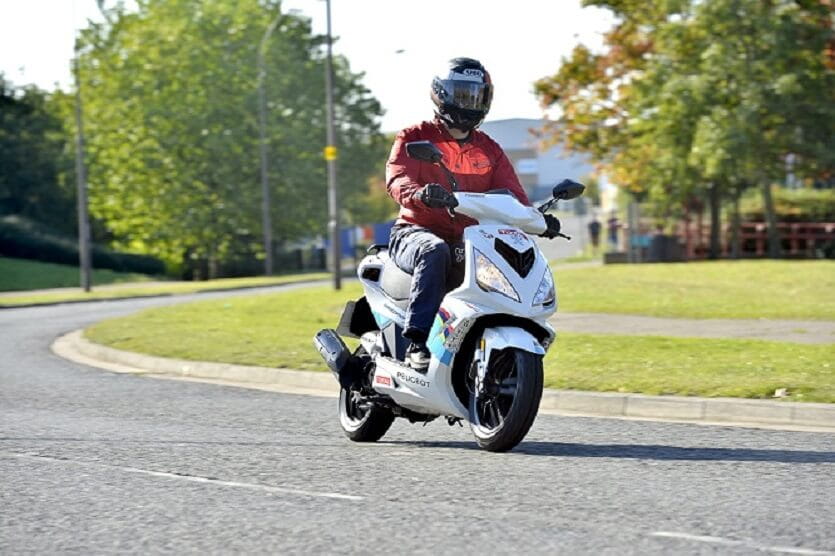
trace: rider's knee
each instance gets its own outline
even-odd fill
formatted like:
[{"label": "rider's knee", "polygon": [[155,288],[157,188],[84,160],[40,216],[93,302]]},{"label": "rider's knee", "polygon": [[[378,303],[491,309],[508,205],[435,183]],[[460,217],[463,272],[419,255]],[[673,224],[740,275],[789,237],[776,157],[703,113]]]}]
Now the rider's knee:
[{"label": "rider's knee", "polygon": [[437,241],[427,245],[422,250],[423,258],[430,264],[434,266],[441,265],[447,268],[451,263],[451,255],[449,247],[444,241]]}]

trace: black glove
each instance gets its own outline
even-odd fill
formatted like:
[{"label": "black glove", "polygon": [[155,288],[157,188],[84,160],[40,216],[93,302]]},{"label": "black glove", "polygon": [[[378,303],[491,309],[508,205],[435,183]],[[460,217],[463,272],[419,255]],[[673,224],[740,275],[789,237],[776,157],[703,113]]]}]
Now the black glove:
[{"label": "black glove", "polygon": [[561,224],[559,220],[555,217],[549,214],[543,214],[546,225],[546,230],[540,234],[542,238],[543,237],[550,239],[556,238],[561,229]]},{"label": "black glove", "polygon": [[433,208],[452,208],[457,207],[458,203],[453,194],[437,183],[429,183],[416,193],[416,197],[424,204],[428,207]]}]

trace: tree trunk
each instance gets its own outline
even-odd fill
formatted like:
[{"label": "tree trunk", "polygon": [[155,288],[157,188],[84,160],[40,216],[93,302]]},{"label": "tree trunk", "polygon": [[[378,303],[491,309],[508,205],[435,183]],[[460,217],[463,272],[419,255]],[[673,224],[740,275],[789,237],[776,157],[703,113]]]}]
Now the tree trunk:
[{"label": "tree trunk", "polygon": [[709,258],[714,260],[719,258],[721,254],[720,233],[721,235],[720,196],[720,189],[717,183],[712,183],[709,189],[709,197],[711,221],[710,228],[710,235]]},{"label": "tree trunk", "polygon": [[741,194],[738,190],[734,197],[734,203],[732,223],[732,236],[731,257],[738,260],[741,256],[741,229],[740,206],[740,200]]},{"label": "tree trunk", "polygon": [[771,190],[771,185],[767,180],[763,180],[761,184],[767,228],[768,246],[768,252],[769,258],[781,258],[781,251],[780,236],[777,224],[777,220]]},{"label": "tree trunk", "polygon": [[217,250],[214,245],[210,245],[207,261],[207,270],[208,280],[213,280],[218,278],[219,264],[217,253]]},{"label": "tree trunk", "polygon": [[640,212],[638,202],[632,200],[629,204],[627,208],[628,239],[627,243],[628,247],[628,261],[631,263],[638,263],[642,262],[641,246],[639,241],[640,227]]},{"label": "tree trunk", "polygon": [[700,258],[704,258],[705,248],[705,242],[703,225],[704,211],[704,206],[702,203],[699,207],[696,217],[696,223],[697,235],[696,248],[699,252],[698,254]]}]

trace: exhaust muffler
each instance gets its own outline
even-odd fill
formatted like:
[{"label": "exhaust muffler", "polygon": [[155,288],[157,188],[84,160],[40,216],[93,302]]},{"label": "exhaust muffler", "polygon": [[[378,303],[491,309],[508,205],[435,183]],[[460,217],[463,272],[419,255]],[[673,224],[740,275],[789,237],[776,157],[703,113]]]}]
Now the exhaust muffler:
[{"label": "exhaust muffler", "polygon": [[322,329],[314,336],[314,344],[331,371],[344,389],[349,390],[360,377],[360,363],[351,353],[341,337],[333,329]]}]

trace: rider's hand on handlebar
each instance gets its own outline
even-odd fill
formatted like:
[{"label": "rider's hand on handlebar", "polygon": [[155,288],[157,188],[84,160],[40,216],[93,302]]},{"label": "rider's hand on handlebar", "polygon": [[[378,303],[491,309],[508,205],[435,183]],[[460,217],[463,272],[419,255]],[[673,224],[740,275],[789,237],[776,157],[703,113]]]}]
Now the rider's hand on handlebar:
[{"label": "rider's hand on handlebar", "polygon": [[433,208],[455,208],[459,203],[452,193],[439,184],[435,183],[429,183],[416,193],[416,197],[424,204],[428,207]]},{"label": "rider's hand on handlebar", "polygon": [[561,224],[559,220],[555,217],[549,214],[543,214],[546,224],[546,230],[540,234],[543,237],[550,239],[557,237],[561,229]]}]

